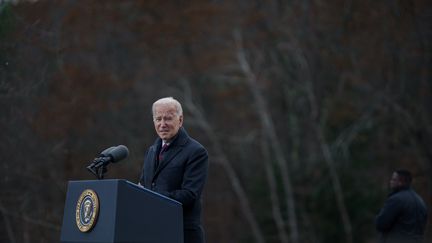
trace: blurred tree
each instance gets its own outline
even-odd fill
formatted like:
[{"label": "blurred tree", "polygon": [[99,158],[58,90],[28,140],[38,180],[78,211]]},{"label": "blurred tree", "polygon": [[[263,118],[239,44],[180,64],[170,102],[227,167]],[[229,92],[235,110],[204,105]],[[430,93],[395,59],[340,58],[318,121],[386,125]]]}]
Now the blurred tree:
[{"label": "blurred tree", "polygon": [[[204,199],[205,221],[208,242],[355,242],[375,242],[373,220],[386,195],[388,175],[397,167],[407,167],[416,174],[415,187],[428,203],[432,203],[432,125],[430,73],[431,58],[431,4],[424,0],[394,1],[321,1],[317,0],[267,1],[141,1],[89,0],[84,3],[74,0],[46,1],[0,1],[0,153],[2,160],[0,167],[0,242],[51,242],[59,239],[67,180],[94,179],[84,168],[97,153],[109,146],[125,143],[132,153],[127,161],[109,168],[108,177],[136,181],[140,172],[144,150],[154,139],[150,110],[153,100],[163,96],[176,96],[185,104],[185,125],[191,135],[204,143],[209,150],[211,160],[210,175]],[[432,229],[428,224],[427,240],[432,238]],[[232,37],[236,30],[242,38]]]}]

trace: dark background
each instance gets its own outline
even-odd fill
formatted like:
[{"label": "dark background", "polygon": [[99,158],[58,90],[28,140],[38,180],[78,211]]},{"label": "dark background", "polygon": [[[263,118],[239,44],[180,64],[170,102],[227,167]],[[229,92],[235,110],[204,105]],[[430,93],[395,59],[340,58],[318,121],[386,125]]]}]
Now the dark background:
[{"label": "dark background", "polygon": [[[155,139],[151,113],[151,104],[160,97],[173,96],[183,104],[186,130],[208,148],[210,156],[209,178],[204,194],[204,220],[208,243],[288,242],[295,243],[350,243],[377,242],[373,220],[385,200],[392,171],[398,168],[409,168],[415,176],[413,186],[431,208],[432,198],[432,149],[431,68],[432,8],[429,0],[341,1],[300,0],[164,1],[73,0],[55,1],[3,1],[0,7],[0,242],[59,242],[67,181],[94,178],[85,168],[101,150],[114,145],[125,144],[131,155],[121,163],[109,165],[107,178],[123,178],[137,183],[145,150]],[[432,240],[431,215],[426,240]]]}]

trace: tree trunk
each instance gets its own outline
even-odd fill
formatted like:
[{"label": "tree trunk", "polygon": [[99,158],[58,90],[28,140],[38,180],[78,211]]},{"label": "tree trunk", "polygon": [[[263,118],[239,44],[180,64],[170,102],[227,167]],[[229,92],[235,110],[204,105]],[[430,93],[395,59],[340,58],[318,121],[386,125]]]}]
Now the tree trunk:
[{"label": "tree trunk", "polygon": [[262,125],[264,131],[266,131],[267,139],[270,143],[277,161],[282,176],[282,180],[285,193],[288,215],[288,219],[290,231],[291,243],[299,243],[299,233],[295,205],[294,195],[286,159],[283,152],[272,121],[263,97],[258,87],[256,76],[252,71],[248,62],[246,59],[242,41],[241,33],[238,31],[234,31],[234,37],[237,48],[237,57],[240,67],[244,74],[249,88],[252,93]]},{"label": "tree trunk", "polygon": [[223,151],[215,133],[210,125],[203,115],[193,102],[191,99],[190,88],[188,84],[185,84],[186,93],[184,96],[185,103],[184,101],[185,106],[192,114],[199,125],[204,131],[212,144],[212,149],[217,156],[217,161],[221,164],[227,175],[234,191],[240,203],[240,208],[250,226],[252,230],[252,233],[257,243],[264,243],[265,241],[263,235],[256,219],[250,206],[250,203],[237,175],[228,158]]}]

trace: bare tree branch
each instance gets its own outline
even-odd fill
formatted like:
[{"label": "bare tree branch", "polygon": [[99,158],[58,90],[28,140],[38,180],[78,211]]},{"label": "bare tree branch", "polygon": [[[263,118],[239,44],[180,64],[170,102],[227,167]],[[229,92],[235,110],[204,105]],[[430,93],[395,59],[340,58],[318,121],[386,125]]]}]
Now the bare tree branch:
[{"label": "bare tree branch", "polygon": [[212,144],[212,148],[214,152],[218,157],[219,162],[224,169],[231,183],[233,189],[240,203],[240,208],[245,216],[252,230],[253,235],[257,243],[264,243],[265,241],[263,235],[259,226],[252,211],[249,200],[242,186],[238,176],[235,171],[230,162],[228,158],[223,151],[222,147],[219,142],[217,137],[211,126],[202,113],[194,103],[192,99],[192,93],[191,95],[190,85],[185,81],[184,87],[185,89],[184,100],[184,104],[187,109],[192,113],[195,118],[195,120],[198,124],[204,131]]},{"label": "bare tree branch", "polygon": [[41,220],[34,219],[27,216],[16,213],[12,213],[8,212],[6,214],[13,217],[21,219],[29,223],[43,227],[49,229],[59,231],[61,230],[61,227],[57,225],[56,224]]},{"label": "bare tree branch", "polygon": [[288,235],[285,229],[285,223],[282,216],[282,212],[281,207],[279,202],[280,200],[277,191],[277,185],[275,177],[276,177],[272,166],[270,158],[270,154],[268,144],[265,140],[262,140],[261,147],[264,155],[264,159],[265,163],[264,164],[266,172],[266,176],[270,193],[270,197],[272,206],[272,210],[273,218],[276,224],[278,231],[279,238],[281,243],[289,243]]},{"label": "bare tree branch", "polygon": [[295,203],[292,186],[286,159],[283,152],[272,121],[264,100],[263,96],[259,90],[256,76],[252,71],[246,57],[241,34],[238,30],[233,33],[237,51],[237,58],[241,69],[246,77],[246,80],[250,90],[252,93],[263,128],[266,132],[266,134],[273,150],[282,176],[283,185],[285,193],[288,213],[288,220],[290,229],[290,233],[292,243],[299,243],[299,234],[296,211],[295,208]]},{"label": "bare tree branch", "polygon": [[[338,208],[341,215],[347,243],[352,243],[353,239],[351,221],[346,206],[344,198],[344,194],[342,188],[336,168],[334,159],[330,150],[330,146],[326,141],[325,137],[323,133],[323,128],[320,122],[315,119],[314,127],[322,152],[325,161],[329,169],[333,188],[335,195]],[[314,114],[318,114],[318,108],[315,96],[312,90],[310,82],[308,82],[308,91],[310,102],[311,102],[312,110],[315,110]]]},{"label": "bare tree branch", "polygon": [[12,228],[12,226],[7,214],[8,214],[7,210],[6,210],[1,202],[0,203],[0,212],[2,213],[4,222],[5,222],[5,226],[9,239],[11,243],[15,243],[16,242]]}]

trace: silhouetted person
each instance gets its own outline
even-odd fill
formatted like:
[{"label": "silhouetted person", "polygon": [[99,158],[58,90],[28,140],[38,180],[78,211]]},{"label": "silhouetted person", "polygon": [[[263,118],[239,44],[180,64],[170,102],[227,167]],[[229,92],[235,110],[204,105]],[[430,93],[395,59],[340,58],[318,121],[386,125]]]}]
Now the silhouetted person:
[{"label": "silhouetted person", "polygon": [[427,209],[426,205],[422,199],[411,187],[412,176],[410,172],[406,170],[396,170],[392,175],[390,182],[390,187],[391,191],[383,207],[380,211],[375,220],[376,228],[380,233],[381,241],[383,243],[418,243],[422,242],[427,220]]}]

